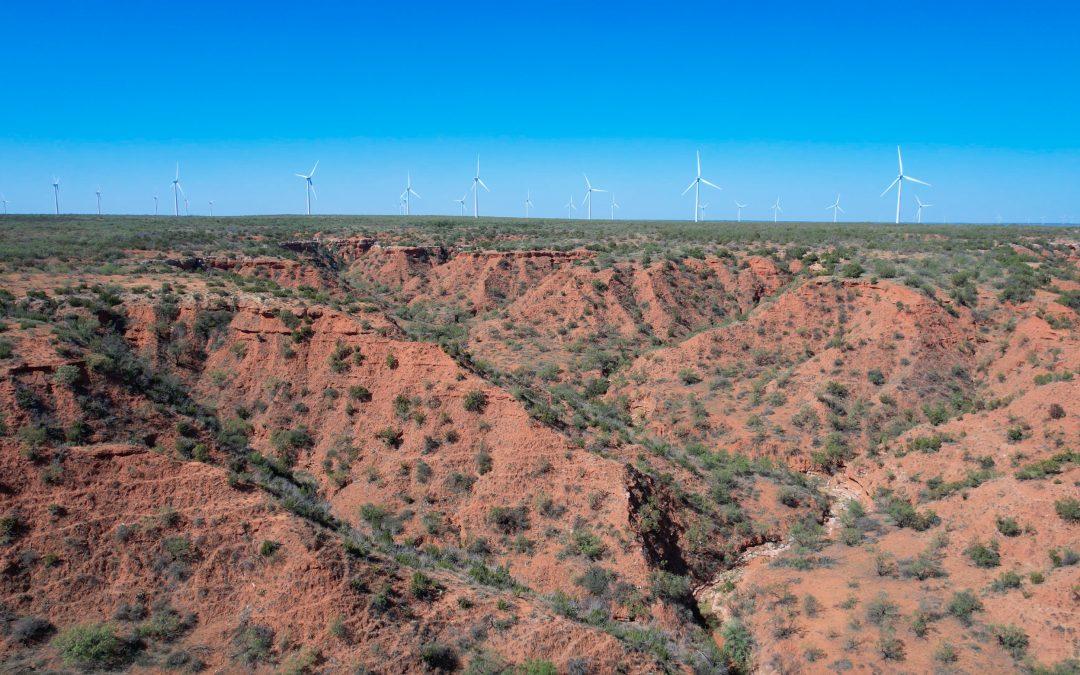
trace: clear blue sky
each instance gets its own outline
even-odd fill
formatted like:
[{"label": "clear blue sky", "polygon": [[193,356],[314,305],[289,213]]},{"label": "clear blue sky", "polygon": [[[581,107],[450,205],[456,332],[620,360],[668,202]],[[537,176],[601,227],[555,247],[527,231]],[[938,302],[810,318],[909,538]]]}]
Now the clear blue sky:
[{"label": "clear blue sky", "polygon": [[597,186],[614,189],[623,217],[680,218],[691,216],[691,198],[678,195],[692,177],[694,149],[702,148],[706,176],[725,189],[707,196],[709,218],[734,217],[733,198],[750,203],[745,218],[765,218],[777,194],[789,219],[822,219],[837,191],[850,219],[891,220],[894,200],[877,196],[895,175],[895,144],[903,144],[907,172],[935,185],[921,192],[930,220],[1009,221],[1080,219],[1080,8],[1073,2],[715,3],[615,3],[77,2],[7,2],[1,10],[0,190],[17,212],[51,212],[51,177],[61,176],[63,211],[90,212],[100,184],[107,212],[130,213],[149,211],[156,191],[165,212],[174,162],[179,160],[193,213],[205,213],[210,198],[219,214],[302,212],[304,172],[319,158],[317,213],[393,213],[408,170],[421,197],[414,213],[452,213],[469,184],[477,152],[491,193],[481,195],[482,214],[520,215],[526,189],[532,189],[535,215],[559,216],[571,193],[580,202],[585,171]]}]

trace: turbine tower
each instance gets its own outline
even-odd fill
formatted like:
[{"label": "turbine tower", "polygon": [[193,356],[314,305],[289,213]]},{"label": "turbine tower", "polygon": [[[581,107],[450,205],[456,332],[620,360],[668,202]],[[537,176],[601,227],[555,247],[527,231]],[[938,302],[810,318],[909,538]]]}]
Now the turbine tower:
[{"label": "turbine tower", "polygon": [[153,197],[154,201],[154,215],[157,216],[159,211],[158,206],[159,202],[159,198],[157,194],[156,193]]},{"label": "turbine tower", "polygon": [[213,217],[213,210],[214,202],[213,200],[209,200],[209,213],[210,217]]},{"label": "turbine tower", "polygon": [[902,158],[900,146],[897,147],[899,170],[897,177],[894,180],[881,194],[882,197],[886,194],[895,186],[897,189],[896,224],[900,224],[900,216],[902,189],[904,180],[931,187],[929,183],[904,174]]},{"label": "turbine tower", "polygon": [[838,194],[834,203],[834,204],[825,207],[825,210],[833,210],[833,223],[837,223],[837,212],[845,212],[839,205],[840,195]]},{"label": "turbine tower", "polygon": [[707,185],[719,190],[723,189],[708,180],[702,178],[701,171],[700,150],[696,152],[697,166],[697,173],[695,178],[682,193],[683,197],[692,187],[695,191],[694,214],[694,222],[698,222],[699,218],[700,200],[700,188],[701,184]]},{"label": "turbine tower", "polygon": [[0,193],[0,201],[3,205],[3,212],[6,216],[8,212],[8,200],[4,197],[2,193]]},{"label": "turbine tower", "polygon": [[[179,165],[177,162],[175,176],[172,182],[172,186],[174,197],[174,217],[179,217],[179,195],[184,194],[180,184],[179,173]],[[187,202],[185,194],[185,204]]]},{"label": "turbine tower", "polygon": [[917,223],[921,223],[921,217],[923,209],[929,207],[933,206],[933,204],[922,203],[920,198],[916,194],[915,198],[917,203],[917,211],[916,215]]},{"label": "turbine tower", "polygon": [[420,199],[420,195],[411,187],[411,173],[407,173],[407,184],[404,191],[400,194],[404,205],[404,215],[410,215],[410,202],[411,196],[415,196]]},{"label": "turbine tower", "polygon": [[58,216],[60,212],[59,195],[60,197],[60,180],[58,177],[54,177],[52,184],[54,190],[54,194],[55,212]]},{"label": "turbine tower", "polygon": [[96,196],[97,206],[97,213],[100,217],[101,213],[101,190],[100,185],[95,192]]},{"label": "turbine tower", "polygon": [[185,210],[185,215],[190,217],[189,200],[185,194],[184,198]]},{"label": "turbine tower", "polygon": [[465,206],[468,196],[468,191],[462,198],[452,200],[459,204],[460,208],[460,216],[464,217],[465,213]]},{"label": "turbine tower", "polygon": [[615,210],[620,207],[615,200],[613,193],[611,193],[611,220],[615,220]]},{"label": "turbine tower", "polygon": [[531,190],[528,190],[526,199],[524,202],[525,214],[525,218],[528,219],[529,217],[530,208],[534,205],[531,200]]},{"label": "turbine tower", "polygon": [[583,200],[583,204],[587,205],[587,219],[591,221],[591,209],[592,203],[591,196],[593,192],[606,192],[606,190],[592,187],[586,175],[583,174],[584,176],[586,187],[586,192]]},{"label": "turbine tower", "polygon": [[295,173],[294,175],[305,180],[306,202],[306,215],[311,215],[311,199],[314,193],[316,200],[317,198],[312,180],[314,174],[318,166],[319,162],[318,159],[316,163],[308,174]]},{"label": "turbine tower", "polygon": [[703,203],[700,207],[701,217],[701,221],[705,221],[706,217],[705,212],[709,205],[708,203]]},{"label": "turbine tower", "polygon": [[784,212],[780,205],[780,200],[779,196],[778,196],[772,208],[774,215],[774,223],[777,222],[777,214],[780,212]]},{"label": "turbine tower", "polygon": [[472,186],[474,207],[474,218],[478,218],[478,188],[482,186],[485,191],[490,191],[489,189],[480,177],[480,159],[478,154],[477,159],[477,167]]},{"label": "turbine tower", "polygon": [[737,208],[737,222],[741,222],[741,210],[747,206],[747,205],[739,202],[735,199],[735,204]]},{"label": "turbine tower", "polygon": [[572,212],[578,209],[574,204],[573,199],[571,194],[568,202],[565,206],[568,210],[568,219],[572,219]]}]

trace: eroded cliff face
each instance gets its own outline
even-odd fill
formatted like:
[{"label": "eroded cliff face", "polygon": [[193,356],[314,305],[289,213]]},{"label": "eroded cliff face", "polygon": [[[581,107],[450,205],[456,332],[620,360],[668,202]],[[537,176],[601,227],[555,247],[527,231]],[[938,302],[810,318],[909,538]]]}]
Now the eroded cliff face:
[{"label": "eroded cliff face", "polygon": [[[118,641],[117,667],[336,670],[364,667],[401,673],[472,662],[506,666],[540,658],[566,670],[653,672],[659,669],[872,670],[896,664],[931,672],[940,644],[961,645],[960,667],[996,670],[1022,668],[1000,626],[1021,629],[1042,663],[1065,662],[1076,654],[1076,521],[1058,512],[1074,496],[1077,473],[1074,377],[1080,365],[1073,311],[1058,301],[1061,290],[1040,290],[1024,303],[994,303],[981,286],[982,310],[891,280],[813,276],[801,265],[750,254],[613,262],[586,250],[485,252],[380,244],[374,237],[287,241],[290,258],[210,256],[180,258],[121,280],[87,278],[60,294],[62,276],[18,275],[5,280],[8,356],[0,358],[0,518],[0,652],[13,670],[59,667],[63,654],[50,637],[79,623],[109,623]],[[981,542],[998,557],[997,566],[978,566],[971,552]],[[963,617],[950,608],[961,590],[978,600]],[[715,646],[700,641],[711,625]]]}]

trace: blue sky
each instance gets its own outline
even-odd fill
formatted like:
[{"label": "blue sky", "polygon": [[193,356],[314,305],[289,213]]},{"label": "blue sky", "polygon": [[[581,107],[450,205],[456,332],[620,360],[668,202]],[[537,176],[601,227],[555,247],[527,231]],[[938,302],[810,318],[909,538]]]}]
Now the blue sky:
[{"label": "blue sky", "polygon": [[174,164],[178,160],[193,213],[204,213],[211,198],[218,214],[301,212],[304,183],[293,176],[319,160],[317,213],[393,213],[408,171],[422,199],[413,203],[415,213],[453,213],[470,180],[477,153],[491,193],[481,196],[481,212],[494,215],[520,215],[526,190],[532,189],[535,215],[560,216],[571,193],[580,202],[585,171],[597,186],[613,189],[626,218],[689,218],[693,200],[678,195],[692,177],[694,149],[702,148],[705,175],[725,189],[707,194],[709,218],[733,218],[735,198],[750,204],[743,218],[769,218],[768,207],[779,194],[788,219],[821,219],[838,191],[849,219],[891,220],[895,201],[877,196],[895,175],[895,144],[904,145],[906,170],[935,186],[921,191],[929,220],[1059,222],[1065,215],[1080,220],[1080,47],[1076,38],[1080,7],[1067,2],[895,3],[518,3],[74,2],[9,3],[1,10],[4,105],[0,105],[0,190],[18,213],[52,211],[51,177],[61,176],[63,211],[90,212],[100,184],[106,212],[131,213],[150,211],[157,191],[164,211]]}]

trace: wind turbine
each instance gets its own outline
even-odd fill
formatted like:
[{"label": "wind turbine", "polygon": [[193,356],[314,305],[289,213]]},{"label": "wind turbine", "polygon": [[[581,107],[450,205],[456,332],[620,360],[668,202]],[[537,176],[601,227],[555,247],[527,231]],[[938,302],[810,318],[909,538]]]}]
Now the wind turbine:
[{"label": "wind turbine", "polygon": [[777,216],[778,212],[784,212],[780,205],[780,199],[778,195],[775,204],[771,208],[774,213],[774,223],[777,222]]},{"label": "wind turbine", "polygon": [[525,212],[525,219],[529,218],[529,213],[530,209],[533,205],[531,198],[531,190],[527,190],[527,197],[524,202]]},{"label": "wind turbine", "polygon": [[706,219],[705,212],[709,205],[708,203],[703,203],[705,204],[701,204],[700,208],[701,216],[701,221],[705,221]]},{"label": "wind turbine", "polygon": [[[174,216],[179,216],[179,194],[184,194],[180,184],[179,173],[179,165],[177,162],[176,167],[176,172],[174,180],[172,181],[172,185],[174,197]],[[185,205],[187,200],[185,194]]]},{"label": "wind turbine", "polygon": [[701,170],[700,151],[696,151],[697,167],[697,173],[695,178],[682,193],[683,197],[692,187],[695,191],[694,214],[694,222],[697,222],[699,218],[700,200],[700,188],[701,184],[705,184],[721,191],[722,188],[701,177]]},{"label": "wind turbine", "polygon": [[213,208],[214,202],[213,200],[209,200],[209,213],[210,217],[213,217]]},{"label": "wind turbine", "polygon": [[97,206],[97,214],[101,216],[101,190],[100,185],[95,192],[96,196]]},{"label": "wind turbine", "polygon": [[158,208],[159,198],[157,194],[156,193],[153,197],[154,201],[154,215],[158,217]]},{"label": "wind turbine", "polygon": [[901,201],[903,181],[907,180],[924,186],[931,187],[929,183],[904,174],[900,146],[897,147],[899,170],[898,175],[894,180],[881,194],[882,197],[891,190],[896,185],[897,191],[896,224],[900,224],[900,215]]},{"label": "wind turbine", "polygon": [[58,216],[60,212],[59,198],[60,194],[60,180],[58,177],[54,177],[52,184],[54,191],[55,212]]},{"label": "wind turbine", "polygon": [[611,193],[611,220],[615,220],[615,210],[620,207],[615,200],[613,193]]},{"label": "wind turbine", "polygon": [[3,205],[4,212],[5,216],[8,212],[8,200],[4,197],[2,193],[0,193],[0,201]]},{"label": "wind turbine", "polygon": [[404,204],[404,215],[410,215],[410,202],[411,196],[416,196],[419,200],[420,196],[412,187],[411,184],[411,173],[407,173],[407,184],[404,191],[400,194]]},{"label": "wind turbine", "polygon": [[460,208],[460,215],[463,216],[465,215],[465,204],[468,196],[468,191],[462,198],[452,200],[459,204]]},{"label": "wind turbine", "polygon": [[311,214],[311,199],[313,195],[317,198],[312,180],[314,174],[318,166],[319,162],[318,159],[311,171],[307,174],[294,173],[294,175],[305,180],[306,202],[306,214],[310,216]]},{"label": "wind turbine", "polygon": [[916,194],[915,198],[917,203],[917,213],[916,215],[917,223],[921,223],[921,215],[924,208],[933,206],[933,204],[922,203],[920,198]]},{"label": "wind turbine", "polygon": [[490,192],[489,188],[485,184],[480,177],[480,159],[478,154],[477,159],[477,167],[472,186],[474,207],[474,218],[478,218],[478,188],[481,187]]},{"label": "wind turbine", "polygon": [[747,205],[739,202],[735,199],[735,204],[737,208],[737,222],[741,222],[741,210],[747,206]]},{"label": "wind turbine", "polygon": [[845,212],[839,205],[840,196],[839,192],[833,205],[825,207],[825,210],[833,209],[833,223],[837,223],[837,212]]},{"label": "wind turbine", "polygon": [[573,199],[571,194],[568,202],[565,206],[568,210],[568,219],[572,219],[572,212],[578,209],[574,204]]},{"label": "wind turbine", "polygon": [[185,210],[185,215],[190,217],[189,200],[185,194],[184,198]]},{"label": "wind turbine", "polygon": [[606,192],[606,190],[592,187],[587,177],[584,173],[584,177],[586,186],[586,192],[582,203],[587,205],[587,219],[591,220],[591,204],[592,206],[591,195],[594,192]]}]

